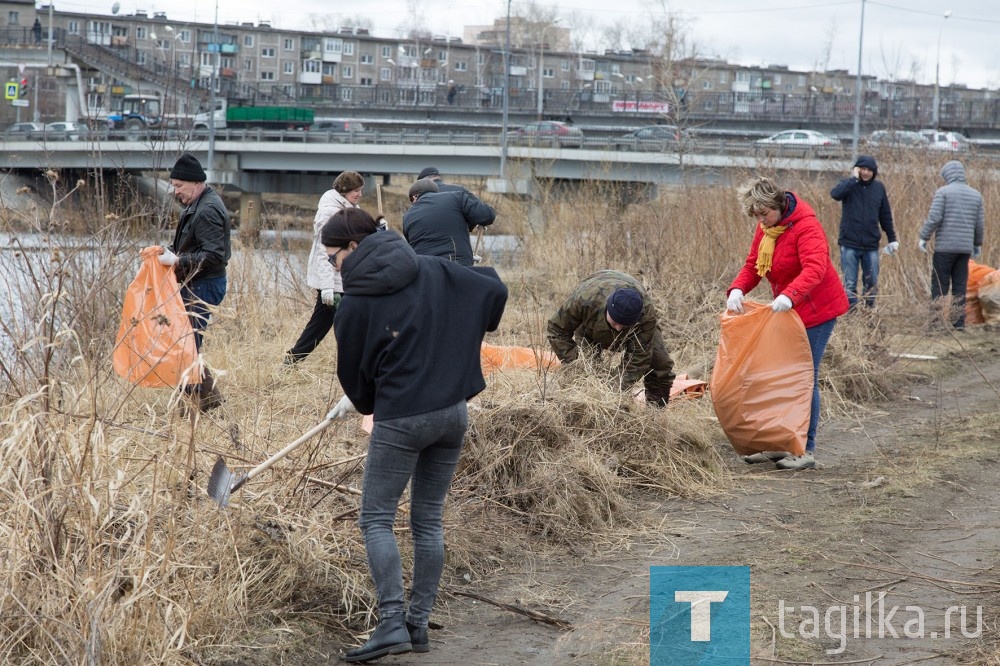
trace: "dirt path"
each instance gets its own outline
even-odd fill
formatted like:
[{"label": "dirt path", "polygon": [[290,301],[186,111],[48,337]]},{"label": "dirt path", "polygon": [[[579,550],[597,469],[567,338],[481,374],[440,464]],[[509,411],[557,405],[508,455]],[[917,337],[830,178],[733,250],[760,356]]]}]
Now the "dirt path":
[{"label": "dirt path", "polygon": [[[768,465],[748,466],[731,458],[738,487],[711,501],[646,501],[638,522],[646,527],[619,544],[602,544],[595,555],[526,556],[493,580],[504,582],[476,592],[572,621],[572,630],[560,630],[486,604],[459,597],[448,598],[433,618],[445,627],[431,632],[432,652],[382,659],[383,664],[459,665],[648,664],[648,567],[652,565],[751,565],[752,577],[752,663],[867,663],[883,665],[920,664],[1000,663],[997,626],[1000,607],[1000,503],[996,502],[1000,460],[996,447],[1000,425],[1000,364],[992,340],[996,333],[980,331],[905,345],[908,351],[939,355],[942,361],[908,361],[912,374],[944,370],[947,376],[935,382],[917,377],[893,400],[854,418],[839,418],[823,423],[820,432],[820,469],[796,473],[781,472]],[[964,626],[957,610],[950,613],[947,638],[944,621],[948,607],[965,605],[967,612]],[[923,612],[922,638],[916,638],[918,614],[914,606]],[[824,624],[827,613],[833,618],[829,632]],[[976,606],[982,607],[982,621],[977,623]]]}]

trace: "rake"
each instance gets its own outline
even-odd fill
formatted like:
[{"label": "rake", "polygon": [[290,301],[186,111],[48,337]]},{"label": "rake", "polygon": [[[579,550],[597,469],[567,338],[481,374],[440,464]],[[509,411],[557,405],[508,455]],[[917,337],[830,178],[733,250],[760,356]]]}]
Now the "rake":
[{"label": "rake", "polygon": [[248,472],[240,475],[235,474],[229,470],[223,458],[219,456],[213,467],[207,486],[207,494],[222,507],[226,507],[232,494],[238,490],[249,481],[268,469],[275,463],[293,451],[311,438],[327,429],[334,421],[330,419],[325,419],[307,432],[262,463]]}]

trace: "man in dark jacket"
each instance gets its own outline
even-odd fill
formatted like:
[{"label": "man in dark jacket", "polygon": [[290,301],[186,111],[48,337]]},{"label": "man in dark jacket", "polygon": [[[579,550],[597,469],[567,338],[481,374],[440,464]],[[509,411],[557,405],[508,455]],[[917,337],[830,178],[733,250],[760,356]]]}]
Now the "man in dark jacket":
[{"label": "man in dark jacket", "polygon": [[[324,226],[320,235],[331,262],[342,275],[344,294],[334,322],[337,345],[337,375],[346,395],[326,416],[338,420],[355,411],[374,415],[364,474],[359,522],[378,599],[379,625],[364,645],[346,652],[345,662],[365,662],[390,654],[430,651],[427,629],[444,562],[443,505],[459,458],[468,426],[467,401],[487,387],[481,371],[480,351],[485,332],[497,330],[506,304],[508,290],[492,268],[466,268],[438,257],[420,256],[394,231],[376,232],[376,222],[361,208],[339,211]],[[400,554],[393,529],[398,503],[408,483],[410,487],[410,531],[414,542],[410,600],[406,605]]]},{"label": "man in dark jacket", "polygon": [[842,203],[842,214],[838,239],[844,284],[851,308],[858,304],[857,283],[859,266],[862,274],[863,297],[868,307],[874,307],[878,292],[879,258],[879,247],[882,231],[886,234],[888,243],[883,252],[890,256],[898,250],[899,244],[894,228],[891,209],[884,185],[876,179],[878,171],[876,161],[872,156],[860,155],[854,164],[851,177],[841,180],[831,191],[831,197]]},{"label": "man in dark jacket", "polygon": [[474,262],[470,233],[477,226],[486,226],[493,223],[496,215],[494,209],[465,189],[440,192],[438,186],[431,178],[418,179],[410,188],[409,197],[412,204],[403,217],[403,235],[417,254],[435,256],[453,260],[464,266],[472,266]]},{"label": "man in dark jacket", "polygon": [[[175,198],[185,207],[181,214],[172,244],[159,257],[160,264],[172,267],[181,286],[181,294],[187,308],[199,353],[201,349],[203,331],[207,327],[211,313],[210,307],[219,306],[227,291],[226,267],[231,256],[231,230],[229,213],[218,194],[206,184],[206,174],[195,157],[185,152],[176,162],[170,174],[170,182]],[[206,366],[202,371],[202,384],[185,388],[202,412],[222,405],[222,397],[216,386],[215,380]]]},{"label": "man in dark jacket", "polygon": [[659,407],[667,404],[674,379],[673,361],[665,347],[654,304],[636,279],[626,273],[610,270],[603,270],[585,278],[548,322],[547,333],[551,347],[563,364],[577,361],[580,346],[598,356],[602,350],[623,351],[619,389],[626,390],[642,378],[646,401]]}]

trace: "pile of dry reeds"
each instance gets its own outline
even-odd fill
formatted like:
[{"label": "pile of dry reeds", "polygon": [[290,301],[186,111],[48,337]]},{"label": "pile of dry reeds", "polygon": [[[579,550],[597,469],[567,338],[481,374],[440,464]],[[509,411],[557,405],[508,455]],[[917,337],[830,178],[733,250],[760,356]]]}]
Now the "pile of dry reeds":
[{"label": "pile of dry reeds", "polygon": [[[86,218],[86,236],[65,233],[67,190],[54,181],[51,207],[0,212],[0,229],[17,248],[4,256],[3,289],[13,297],[1,320],[5,339],[0,344],[0,542],[0,587],[0,661],[7,663],[180,663],[221,660],[275,627],[284,629],[267,640],[280,644],[320,631],[344,632],[367,628],[375,603],[356,522],[366,437],[355,422],[329,429],[242,489],[222,511],[205,494],[206,475],[219,454],[233,470],[247,470],[317,423],[341,393],[335,375],[336,345],[331,336],[307,361],[288,371],[280,362],[307,320],[313,297],[305,287],[301,251],[260,250],[236,244],[228,294],[208,331],[204,352],[228,401],[223,408],[194,420],[179,416],[177,392],[134,388],[113,374],[110,361],[124,290],[138,266],[138,248],[163,241],[160,234],[135,239],[131,220],[154,218],[161,229],[173,228],[164,208],[134,209],[138,197],[97,198],[73,213]],[[723,491],[732,483],[725,460],[732,452],[713,418],[710,399],[675,402],[665,410],[654,410],[609,387],[615,359],[589,373],[497,372],[471,408],[472,426],[446,515],[450,567],[486,576],[502,556],[569,543],[578,547],[627,534],[636,521],[635,503],[640,497],[694,496]],[[546,348],[545,322],[579,279],[603,267],[624,270],[643,280],[661,312],[661,326],[678,371],[709,379],[726,287],[744,260],[753,226],[738,214],[733,187],[689,185],[663,189],[655,200],[623,207],[623,193],[606,186],[571,193],[544,190],[537,202],[495,201],[501,213],[494,231],[514,234],[517,249],[501,270],[511,294],[504,321],[490,342]],[[882,161],[880,174],[887,182],[904,251],[883,261],[880,319],[845,317],[837,327],[822,374],[827,385],[825,409],[857,409],[890,393],[900,370],[884,350],[898,333],[918,327],[926,320],[928,259],[916,251],[916,233],[939,179],[924,162]],[[795,175],[774,167],[781,180],[815,206],[834,244],[840,208],[827,196],[837,177],[831,174]],[[970,158],[970,181],[989,198],[1000,195],[996,177]],[[984,258],[996,260],[999,247],[988,232]],[[765,286],[750,296],[770,300]]]}]

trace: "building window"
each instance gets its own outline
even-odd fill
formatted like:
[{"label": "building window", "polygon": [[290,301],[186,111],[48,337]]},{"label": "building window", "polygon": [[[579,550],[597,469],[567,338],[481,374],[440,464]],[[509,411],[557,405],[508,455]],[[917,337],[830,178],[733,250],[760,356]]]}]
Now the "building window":
[{"label": "building window", "polygon": [[570,82],[568,81],[560,81],[560,89],[563,90],[569,90],[570,88]]},{"label": "building window", "polygon": [[8,11],[8,25],[19,25],[19,11]]},{"label": "building window", "polygon": [[751,80],[750,72],[744,71],[737,71],[736,74],[735,81],[742,83],[747,83]]},{"label": "building window", "polygon": [[306,73],[321,73],[322,67],[322,62],[317,60],[307,60],[303,62],[302,71]]},{"label": "building window", "polygon": [[137,40],[143,40],[147,39],[147,30],[145,26],[136,27],[136,36]]},{"label": "building window", "polygon": [[261,56],[264,58],[275,58],[276,55],[275,48],[271,47],[261,48]]},{"label": "building window", "polygon": [[543,78],[550,78],[548,79],[554,78],[555,74],[554,68],[550,67],[543,67],[542,72]]},{"label": "building window", "polygon": [[138,65],[143,66],[147,65],[147,55],[145,52],[139,51],[136,54],[136,61]]},{"label": "building window", "polygon": [[447,62],[449,54],[448,51],[444,50],[440,50],[438,53],[438,57],[437,58],[439,62]]},{"label": "building window", "polygon": [[[253,71],[254,67],[253,66],[253,59],[249,58],[244,58],[244,71],[249,71],[247,72]],[[203,54],[202,59],[204,60],[206,56],[211,54]]]},{"label": "building window", "polygon": [[275,80],[275,73],[272,71],[262,71],[260,76],[260,80],[265,81],[271,81]]},{"label": "building window", "polygon": [[702,86],[704,90],[712,90],[713,88],[713,82],[709,80],[705,80],[704,82],[703,80],[703,86]]},{"label": "building window", "polygon": [[353,88],[347,87],[341,87],[341,100],[346,102],[350,102],[353,98]]},{"label": "building window", "polygon": [[728,81],[728,73],[724,70],[719,72],[719,82],[725,85]]},{"label": "building window", "polygon": [[350,56],[354,55],[354,51],[355,43],[353,42],[345,42],[343,45],[343,55]]},{"label": "building window", "polygon": [[784,86],[785,90],[790,92],[791,91],[793,90],[793,84],[789,83],[785,83]]},{"label": "building window", "polygon": [[388,67],[381,67],[379,77],[381,81],[392,81],[392,76],[391,69]]},{"label": "building window", "polygon": [[353,79],[353,66],[349,65],[343,65],[341,68],[341,79]]},{"label": "building window", "polygon": [[243,40],[243,47],[254,47],[254,35],[248,34],[249,35],[244,35]]},{"label": "building window", "polygon": [[483,65],[485,62],[485,56],[482,52],[477,52],[476,55],[476,61],[477,65]]},{"label": "building window", "polygon": [[359,80],[360,85],[365,86],[370,86],[374,85],[373,79],[370,77],[360,77]]},{"label": "building window", "polygon": [[294,74],[294,62],[284,62],[283,67],[284,73],[289,75]]},{"label": "building window", "polygon": [[289,51],[294,51],[294,40],[290,38],[285,38],[283,43],[284,45],[284,50]]},{"label": "building window", "polygon": [[360,57],[360,64],[364,64],[369,65],[374,63],[374,56],[371,54],[362,54]]},{"label": "building window", "polygon": [[779,74],[776,74],[772,75],[772,82],[774,86],[780,85],[781,83],[781,75]]},{"label": "building window", "polygon": [[561,71],[566,72],[570,71],[570,62],[566,59],[562,60],[560,65],[561,69]]},{"label": "building window", "polygon": [[389,46],[381,46],[381,54],[382,58],[388,58],[392,56],[392,48]]},{"label": "building window", "polygon": [[799,75],[798,78],[798,84],[800,87],[804,87],[807,83],[807,79],[805,75]]},{"label": "building window", "polygon": [[324,53],[335,54],[341,54],[343,50],[343,40],[336,38],[324,38],[323,43],[323,49]]},{"label": "building window", "polygon": [[68,22],[67,33],[75,35],[79,34],[79,22],[75,20],[72,20]]}]

